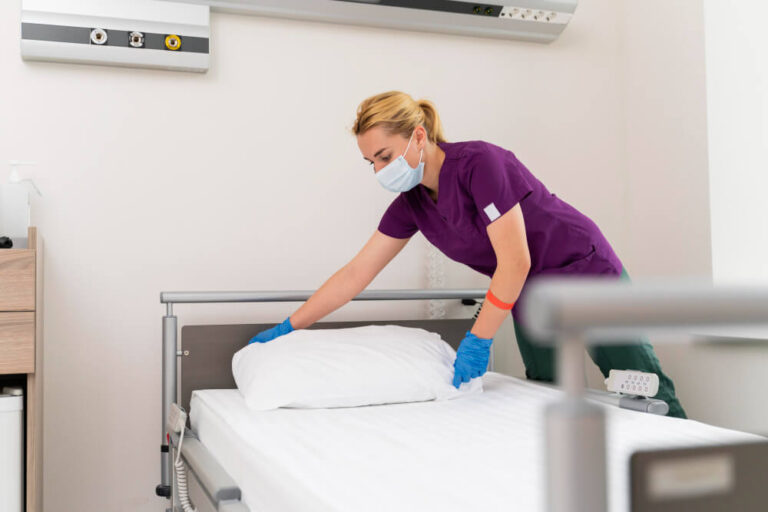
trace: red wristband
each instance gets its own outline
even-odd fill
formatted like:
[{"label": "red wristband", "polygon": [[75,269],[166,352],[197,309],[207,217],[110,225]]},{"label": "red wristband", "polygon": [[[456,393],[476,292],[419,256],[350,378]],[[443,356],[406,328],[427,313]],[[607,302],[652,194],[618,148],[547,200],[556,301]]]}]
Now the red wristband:
[{"label": "red wristband", "polygon": [[486,299],[492,304],[498,308],[504,310],[510,310],[514,307],[515,303],[506,303],[497,298],[489,289],[486,295]]}]

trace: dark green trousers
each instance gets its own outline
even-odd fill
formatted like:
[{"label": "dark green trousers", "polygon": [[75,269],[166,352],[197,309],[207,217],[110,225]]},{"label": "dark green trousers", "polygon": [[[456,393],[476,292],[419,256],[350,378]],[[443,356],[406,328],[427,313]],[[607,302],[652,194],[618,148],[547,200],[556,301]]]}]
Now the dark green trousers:
[{"label": "dark green trousers", "polygon": [[[666,401],[669,406],[668,416],[683,418],[687,417],[679,401],[676,396],[673,381],[662,371],[660,363],[651,345],[644,339],[640,339],[637,344],[623,345],[594,346],[589,348],[589,354],[604,376],[608,377],[610,369],[625,370],[634,370],[657,374],[659,378],[659,390],[655,398]],[[526,370],[526,377],[531,380],[553,382],[555,378],[554,348],[550,347],[532,344],[524,327],[515,321],[514,326],[518,345]],[[623,269],[621,279],[629,279],[627,272]]]}]

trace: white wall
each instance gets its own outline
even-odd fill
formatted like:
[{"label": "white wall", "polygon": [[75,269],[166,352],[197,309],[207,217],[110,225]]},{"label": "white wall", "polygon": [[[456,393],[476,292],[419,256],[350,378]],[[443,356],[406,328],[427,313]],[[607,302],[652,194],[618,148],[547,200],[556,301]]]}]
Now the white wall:
[{"label": "white wall", "polygon": [[[764,196],[768,186],[768,128],[768,39],[762,23],[768,13],[768,6],[760,0],[705,0],[703,20],[705,38],[706,90],[710,192],[712,272],[715,283],[765,283],[768,279],[768,212]],[[768,416],[763,406],[768,389],[765,371],[768,364],[768,345],[740,338],[744,336],[766,338],[768,333],[755,330],[751,333],[734,331],[734,337],[718,344],[657,348],[670,373],[676,376],[686,407],[700,420],[729,427],[768,435]]]},{"label": "white wall", "polygon": [[623,61],[624,90],[623,103],[626,113],[626,162],[627,190],[626,215],[630,257],[625,262],[632,276],[684,276],[707,277],[711,275],[709,211],[707,169],[706,92],[705,83],[703,14],[701,1],[679,0],[669,1],[622,1],[625,10],[622,25],[625,49]]},{"label": "white wall", "polygon": [[[614,2],[582,0],[571,27],[551,46],[222,15],[212,16],[212,69],[207,75],[22,62],[18,53],[19,3],[0,2],[0,160],[19,158],[40,162],[30,173],[44,192],[33,216],[45,240],[45,492],[46,511],[162,511],[166,503],[152,495],[158,478],[161,289],[314,289],[360,249],[392,196],[375,183],[348,133],[357,103],[370,94],[395,88],[436,101],[451,140],[484,139],[510,148],[553,190],[596,220],[634,275],[707,274],[709,267],[701,18],[700,2]],[[279,321],[293,310],[287,305],[176,308],[182,322]],[[424,240],[419,235],[372,286],[406,288],[426,285]],[[416,317],[425,315],[424,305],[364,304],[343,309],[335,318]],[[497,361],[510,372],[520,374],[519,357],[511,338],[497,337]],[[486,286],[488,279],[449,263],[446,286]],[[654,13],[662,5],[670,12],[668,21]]]},{"label": "white wall", "polygon": [[[622,63],[617,71],[621,77],[625,158],[623,171],[626,179],[622,204],[617,213],[624,221],[627,246],[622,258],[633,280],[661,276],[710,277],[711,267],[707,147],[703,9],[700,1],[679,0],[671,2],[655,1],[621,2],[623,9],[618,22],[622,36]],[[681,400],[689,415],[697,418],[704,411],[697,407],[691,408],[690,403],[696,392],[697,381],[688,378],[687,353],[699,348],[687,347],[681,352],[679,347],[656,345],[663,369],[674,379]],[[603,378],[593,365],[588,365],[588,382],[594,387],[604,388]]]},{"label": "white wall", "polygon": [[758,0],[706,0],[705,5],[707,64],[709,151],[710,163],[713,270],[715,282],[768,282],[768,211],[764,195],[768,187],[768,37],[763,22],[768,15],[768,4]]},{"label": "white wall", "polygon": [[[766,106],[766,37],[760,23],[768,9],[759,0],[690,2],[681,0],[673,2],[625,2],[625,64],[627,128],[628,227],[631,259],[625,260],[634,276],[686,276],[712,278],[713,270],[716,281],[746,280],[752,283],[767,276],[768,213],[763,196],[768,180],[765,165],[766,131],[761,127],[768,117]],[[653,340],[665,371],[674,379],[681,400],[690,417],[704,422],[767,435],[768,416],[760,405],[768,392],[768,381],[764,377],[768,353],[768,345],[748,341],[707,344],[660,344],[687,340],[673,337]],[[591,383],[599,382],[593,371]]]}]

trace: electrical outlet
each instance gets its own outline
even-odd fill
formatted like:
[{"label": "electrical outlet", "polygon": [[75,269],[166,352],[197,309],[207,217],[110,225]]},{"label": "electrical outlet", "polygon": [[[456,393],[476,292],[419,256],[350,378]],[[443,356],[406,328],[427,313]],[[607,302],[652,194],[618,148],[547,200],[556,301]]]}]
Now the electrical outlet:
[{"label": "electrical outlet", "polygon": [[91,43],[98,45],[105,45],[108,39],[108,33],[103,29],[99,28],[95,28],[91,30],[90,37]]},{"label": "electrical outlet", "polygon": [[510,6],[502,7],[500,15],[500,19],[509,19],[521,21],[526,21],[542,23],[560,24],[565,25],[570,21],[571,15],[567,13],[553,11]]},{"label": "electrical outlet", "polygon": [[132,31],[129,35],[129,46],[136,48],[144,48],[144,33],[137,31]]}]

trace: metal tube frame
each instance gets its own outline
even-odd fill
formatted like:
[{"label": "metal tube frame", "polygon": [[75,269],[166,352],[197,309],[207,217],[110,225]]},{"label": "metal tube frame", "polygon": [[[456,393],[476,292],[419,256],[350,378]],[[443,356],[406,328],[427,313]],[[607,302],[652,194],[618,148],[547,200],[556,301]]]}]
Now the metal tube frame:
[{"label": "metal tube frame", "polygon": [[[162,320],[162,410],[161,427],[162,437],[160,466],[161,474],[161,482],[156,488],[157,495],[171,500],[172,488],[172,466],[170,460],[170,438],[166,423],[171,404],[178,400],[177,377],[177,359],[180,355],[178,344],[178,319],[173,313],[173,304],[234,303],[294,302],[306,301],[315,291],[263,291],[229,292],[162,292],[160,296],[160,302],[166,305],[166,313]],[[351,300],[353,301],[370,300],[441,300],[450,299],[471,300],[482,299],[487,291],[483,289],[443,289],[439,290],[411,289],[409,290],[365,290]]]},{"label": "metal tube frame", "polygon": [[690,281],[637,284],[617,281],[613,279],[542,279],[530,285],[523,306],[523,315],[534,341],[554,340],[557,350],[559,379],[566,389],[566,399],[552,405],[546,410],[547,482],[547,507],[550,512],[605,512],[607,508],[607,482],[604,414],[586,401],[583,381],[579,379],[584,366],[583,350],[587,345],[607,342],[634,343],[639,334],[704,330],[714,327],[753,325],[768,325],[768,287],[715,287],[710,283],[698,283]]}]

